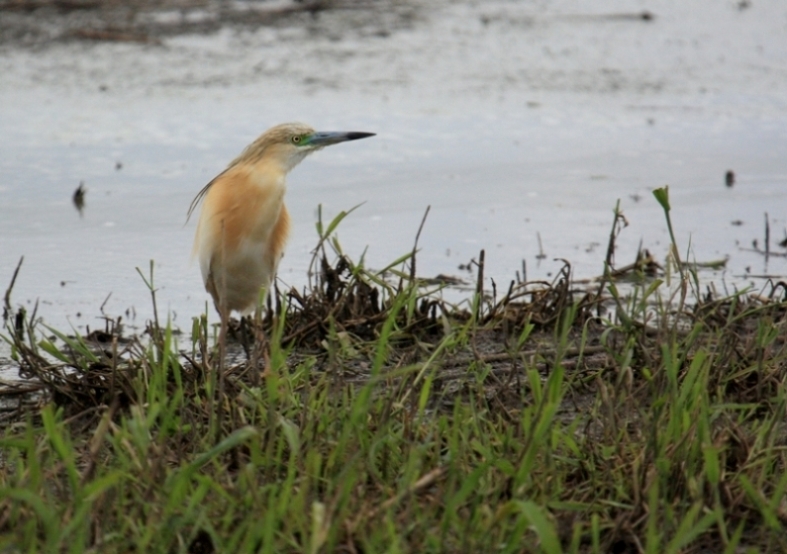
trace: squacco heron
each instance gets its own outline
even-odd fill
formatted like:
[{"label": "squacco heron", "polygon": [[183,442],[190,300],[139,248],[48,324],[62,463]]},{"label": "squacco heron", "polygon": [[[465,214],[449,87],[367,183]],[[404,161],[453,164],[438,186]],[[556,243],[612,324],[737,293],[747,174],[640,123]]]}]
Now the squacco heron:
[{"label": "squacco heron", "polygon": [[233,310],[243,315],[251,314],[270,288],[289,233],[290,217],[284,203],[286,188],[286,175],[309,154],[325,146],[373,136],[372,132],[318,132],[304,124],[290,123],[276,126],[268,130],[252,143],[217,176],[196,195],[188,210],[188,218],[202,200],[202,207],[196,231],[193,252],[198,257],[205,286],[224,324]]}]

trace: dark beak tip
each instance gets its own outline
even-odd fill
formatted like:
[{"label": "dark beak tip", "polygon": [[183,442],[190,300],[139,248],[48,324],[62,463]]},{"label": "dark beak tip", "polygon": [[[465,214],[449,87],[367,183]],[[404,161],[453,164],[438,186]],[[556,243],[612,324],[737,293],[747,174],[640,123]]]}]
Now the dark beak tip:
[{"label": "dark beak tip", "polygon": [[376,133],[362,132],[348,132],[347,135],[347,140],[356,140],[371,137],[376,135]]}]

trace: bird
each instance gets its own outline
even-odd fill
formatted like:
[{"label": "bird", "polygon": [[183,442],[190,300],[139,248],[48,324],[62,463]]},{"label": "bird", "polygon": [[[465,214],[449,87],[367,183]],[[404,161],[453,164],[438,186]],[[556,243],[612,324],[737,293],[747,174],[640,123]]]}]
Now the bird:
[{"label": "bird", "polygon": [[79,213],[80,217],[83,217],[83,212],[85,205],[85,197],[87,190],[84,186],[84,182],[82,180],[79,185],[72,195],[72,201]]},{"label": "bird", "polygon": [[303,123],[285,123],[270,128],[244,149],[225,169],[200,190],[191,203],[187,213],[187,222],[201,201],[202,205],[196,229],[192,255],[198,258],[205,289],[211,296],[224,328],[232,311],[245,316],[251,314],[265,298],[272,283],[290,231],[290,216],[284,202],[287,174],[309,154],[326,146],[371,137],[376,133],[360,132],[318,132]]}]

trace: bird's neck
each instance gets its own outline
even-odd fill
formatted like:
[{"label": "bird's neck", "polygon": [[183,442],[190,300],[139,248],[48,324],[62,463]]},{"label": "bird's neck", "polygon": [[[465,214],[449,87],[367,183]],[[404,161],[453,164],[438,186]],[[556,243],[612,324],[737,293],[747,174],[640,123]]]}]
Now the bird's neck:
[{"label": "bird's neck", "polygon": [[276,144],[272,145],[265,149],[264,153],[255,162],[259,167],[271,172],[278,173],[284,176],[288,173],[307,156],[310,151],[306,148],[298,149]]},{"label": "bird's neck", "polygon": [[291,169],[284,161],[273,157],[263,157],[251,164],[250,164],[254,172],[258,175],[278,180],[280,179],[284,179]]}]

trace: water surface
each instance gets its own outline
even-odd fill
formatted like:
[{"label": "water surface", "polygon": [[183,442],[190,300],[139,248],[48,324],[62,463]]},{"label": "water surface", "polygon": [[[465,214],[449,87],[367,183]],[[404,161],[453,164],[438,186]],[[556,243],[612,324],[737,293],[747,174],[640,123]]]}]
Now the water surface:
[{"label": "water surface", "polygon": [[[13,296],[14,304],[40,304],[39,313],[54,326],[100,326],[101,311],[142,324],[151,313],[149,294],[137,272],[154,259],[160,309],[186,328],[208,300],[190,253],[195,221],[185,222],[186,210],[195,193],[261,132],[279,121],[304,121],[322,130],[371,130],[377,137],[326,149],[311,156],[290,175],[287,202],[294,220],[293,235],[278,275],[283,283],[302,287],[316,234],[313,228],[318,204],[327,217],[363,203],[338,229],[348,254],[378,268],[411,249],[424,209],[432,207],[420,240],[419,272],[426,277],[440,273],[473,279],[459,267],[486,249],[487,277],[505,285],[525,263],[528,279],[551,279],[566,258],[578,279],[600,275],[614,207],[619,199],[629,224],[618,239],[617,264],[631,263],[640,244],[663,260],[669,241],[662,212],[649,191],[669,183],[678,242],[698,262],[729,258],[726,269],[704,275],[719,287],[765,286],[756,275],[785,276],[787,260],[746,251],[755,239],[763,246],[765,212],[769,214],[773,251],[787,232],[787,23],[787,6],[763,1],[744,11],[708,0],[687,6],[679,2],[614,2],[581,14],[572,2],[428,3],[410,25],[385,28],[385,18],[355,27],[341,14],[329,14],[306,28],[284,26],[256,31],[226,29],[215,35],[175,37],[160,45],[60,43],[39,50],[5,47],[0,54],[0,279],[4,289],[20,256],[26,257]],[[71,195],[81,181],[88,190],[83,217],[71,205]],[[645,7],[657,16],[649,22],[603,15],[640,12]],[[723,185],[728,169],[736,173],[734,188]]]}]

